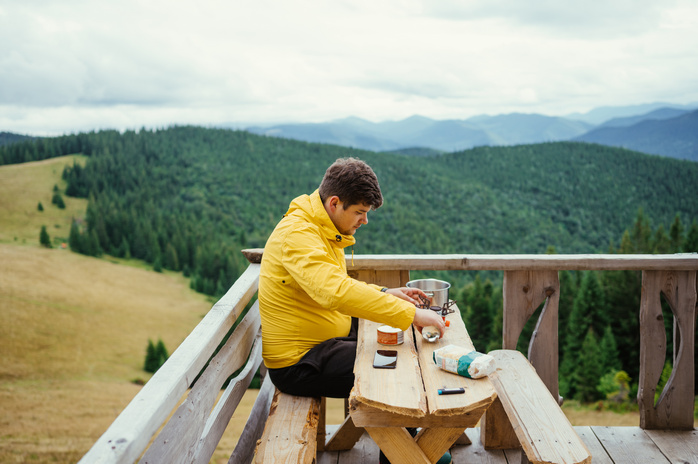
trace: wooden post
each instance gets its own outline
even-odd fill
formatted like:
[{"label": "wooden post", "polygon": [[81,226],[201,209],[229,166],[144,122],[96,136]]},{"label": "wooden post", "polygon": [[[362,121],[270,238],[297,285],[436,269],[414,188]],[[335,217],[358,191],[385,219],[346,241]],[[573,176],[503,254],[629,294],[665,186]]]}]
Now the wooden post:
[{"label": "wooden post", "polygon": [[557,271],[552,270],[544,271],[505,271],[503,282],[503,349],[516,349],[519,337],[525,325],[541,303],[545,303],[530,341],[528,352],[528,359],[553,396],[560,402],[558,377],[559,359],[558,334],[558,316],[560,285]]},{"label": "wooden post", "polygon": [[409,271],[401,270],[377,270],[363,269],[361,270],[349,270],[348,275],[357,280],[382,286],[391,288],[402,287],[409,281]]},{"label": "wooden post", "polygon": [[[693,429],[694,389],[694,347],[696,308],[696,271],[643,271],[640,316],[640,372],[638,398],[640,409],[640,426],[644,429]],[[655,405],[654,398],[666,358],[666,335],[661,305],[661,294],[663,294],[672,311],[674,319],[674,348],[673,371]]]}]

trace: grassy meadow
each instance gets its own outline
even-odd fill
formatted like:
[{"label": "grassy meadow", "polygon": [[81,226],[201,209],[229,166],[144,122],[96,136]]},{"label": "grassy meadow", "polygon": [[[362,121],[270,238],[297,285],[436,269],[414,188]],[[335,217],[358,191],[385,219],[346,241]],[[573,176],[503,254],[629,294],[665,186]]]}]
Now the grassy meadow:
[{"label": "grassy meadow", "polygon": [[[191,290],[188,281],[180,274],[154,272],[142,264],[107,257],[99,259],[78,255],[60,247],[49,249],[39,246],[39,230],[44,224],[56,245],[67,239],[72,218],[84,216],[87,201],[65,197],[66,210],[51,204],[54,184],[64,190],[61,175],[64,165],[85,159],[71,156],[24,164],[0,167],[0,316],[3,322],[0,327],[0,463],[51,462],[66,463],[78,461],[140,389],[138,383],[150,379],[142,368],[148,339],[162,339],[171,353],[180,344],[211,307],[210,299]],[[638,413],[619,414],[570,406],[564,408],[574,425],[639,425]],[[225,463],[243,427],[256,394],[253,389],[245,395],[212,461]],[[329,400],[328,424],[339,423],[342,418],[342,401]],[[37,211],[38,201],[44,205],[44,212]]]},{"label": "grassy meadow", "polygon": [[[68,236],[71,218],[84,216],[86,201],[64,197],[66,209],[62,210],[51,204],[54,184],[62,188],[61,174],[64,164],[73,162],[71,156],[39,162],[0,167],[0,314],[3,322],[0,326],[0,462],[76,462],[141,388],[134,381],[147,381],[149,377],[142,369],[148,339],[162,339],[170,352],[176,348],[211,307],[210,299],[190,290],[188,280],[177,274],[158,273],[117,260],[88,258],[58,247],[47,249],[39,245],[39,230],[44,224],[57,244]],[[43,213],[36,210],[39,200],[44,205]]]}]

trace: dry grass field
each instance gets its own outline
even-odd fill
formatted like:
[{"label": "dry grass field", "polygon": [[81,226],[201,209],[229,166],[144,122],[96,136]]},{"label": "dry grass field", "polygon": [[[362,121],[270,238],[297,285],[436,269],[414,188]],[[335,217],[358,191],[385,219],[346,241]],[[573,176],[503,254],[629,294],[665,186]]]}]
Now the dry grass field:
[{"label": "dry grass field", "polygon": [[[70,463],[77,462],[141,388],[132,381],[139,379],[147,381],[149,377],[142,369],[148,339],[162,339],[171,353],[178,346],[212,306],[209,299],[190,290],[187,280],[178,274],[153,272],[140,264],[111,259],[99,259],[82,256],[60,248],[47,249],[39,246],[39,228],[44,224],[53,238],[67,237],[72,217],[82,217],[86,207],[86,201],[64,197],[67,207],[62,211],[50,204],[54,185],[65,188],[60,177],[64,166],[72,163],[73,156],[0,168],[0,354],[0,463]],[[234,416],[212,462],[225,463],[243,428],[257,392],[249,390]],[[566,407],[566,412],[574,425],[639,425],[638,414],[589,411]],[[329,400],[327,423],[341,423],[343,401]],[[43,202],[44,212],[37,212],[38,201]]]}]

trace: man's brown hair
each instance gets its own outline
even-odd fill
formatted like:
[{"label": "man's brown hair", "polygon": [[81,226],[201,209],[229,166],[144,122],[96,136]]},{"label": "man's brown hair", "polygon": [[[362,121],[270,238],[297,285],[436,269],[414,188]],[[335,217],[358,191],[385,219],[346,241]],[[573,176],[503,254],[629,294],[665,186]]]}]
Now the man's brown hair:
[{"label": "man's brown hair", "polygon": [[339,158],[327,169],[319,188],[319,193],[323,202],[328,198],[336,195],[342,203],[345,209],[356,204],[366,204],[374,210],[382,205],[383,199],[377,177],[369,165],[357,158]]}]

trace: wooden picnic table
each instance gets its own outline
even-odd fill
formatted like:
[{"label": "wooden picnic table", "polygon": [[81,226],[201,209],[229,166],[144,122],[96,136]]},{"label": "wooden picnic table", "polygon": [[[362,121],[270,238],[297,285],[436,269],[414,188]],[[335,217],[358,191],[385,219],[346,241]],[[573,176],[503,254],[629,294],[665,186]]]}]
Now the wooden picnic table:
[{"label": "wooden picnic table", "polygon": [[[380,345],[377,341],[377,329],[380,324],[364,320],[360,320],[355,368],[355,383],[349,399],[351,418],[356,426],[364,427],[392,463],[435,463],[461,436],[466,428],[474,427],[496,397],[494,387],[488,378],[470,379],[442,370],[433,361],[432,354],[434,350],[451,344],[460,346],[470,350],[475,349],[456,307],[454,311],[446,317],[450,324],[443,338],[433,343],[425,341],[419,332],[411,327],[404,334],[404,343],[396,346]],[[395,349],[398,353],[397,367],[393,369],[373,369],[374,352],[378,349]],[[438,388],[465,388],[464,394],[438,395]],[[414,439],[405,428],[413,427],[422,429]]]}]

